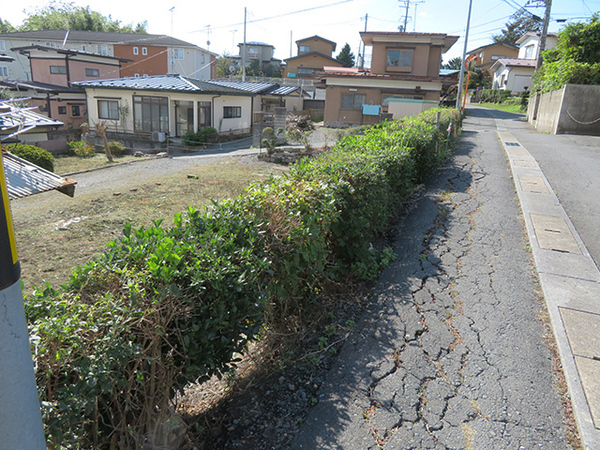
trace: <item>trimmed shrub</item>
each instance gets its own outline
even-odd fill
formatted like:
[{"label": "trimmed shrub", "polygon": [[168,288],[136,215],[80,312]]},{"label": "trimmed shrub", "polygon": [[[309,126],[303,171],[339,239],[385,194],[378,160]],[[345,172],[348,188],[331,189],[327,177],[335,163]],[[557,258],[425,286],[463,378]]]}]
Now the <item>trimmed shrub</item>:
[{"label": "trimmed shrub", "polygon": [[24,144],[15,144],[7,147],[11,153],[44,169],[53,172],[54,168],[54,158],[51,153],[44,149],[36,146]]},{"label": "trimmed shrub", "polygon": [[[126,224],[123,236],[96,259],[75,270],[69,282],[57,289],[38,290],[25,304],[35,348],[36,373],[47,435],[53,448],[140,448],[146,440],[157,447],[176,448],[172,443],[158,440],[154,434],[161,423],[169,423],[172,398],[187,382],[225,373],[236,362],[235,355],[265,327],[278,332],[300,328],[312,309],[317,309],[326,285],[352,277],[371,280],[390,259],[391,250],[372,246],[416,184],[441,162],[461,120],[449,110],[438,109],[396,122],[390,122],[365,130],[364,135],[347,137],[322,157],[304,160],[291,168],[290,173],[250,187],[244,195],[200,211],[190,208],[185,215],[177,214],[171,229],[160,224],[135,230]],[[434,124],[439,111],[440,123]]]},{"label": "trimmed shrub", "polygon": [[484,89],[478,92],[479,102],[484,103],[503,103],[509,98],[511,94],[511,90],[489,89]]},{"label": "trimmed shrub", "polygon": [[183,145],[190,146],[194,146],[201,145],[207,143],[217,142],[219,137],[218,133],[216,129],[212,127],[207,127],[201,129],[196,132],[190,131],[185,134],[182,139]]},{"label": "trimmed shrub", "polygon": [[107,143],[110,151],[113,156],[122,156],[125,152],[125,146],[120,142],[116,141],[112,141]]}]

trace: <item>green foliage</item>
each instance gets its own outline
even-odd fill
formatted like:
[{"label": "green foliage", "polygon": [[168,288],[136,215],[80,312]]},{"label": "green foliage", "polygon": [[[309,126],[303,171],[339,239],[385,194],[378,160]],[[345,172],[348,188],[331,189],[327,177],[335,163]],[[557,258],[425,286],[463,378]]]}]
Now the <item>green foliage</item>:
[{"label": "green foliage", "polygon": [[218,138],[218,133],[216,129],[212,127],[206,127],[201,129],[196,132],[190,131],[184,135],[182,139],[183,145],[190,146],[196,146],[204,144],[204,143],[217,142]]},{"label": "green foliage", "polygon": [[227,372],[233,358],[260,329],[266,293],[259,281],[269,265],[260,247],[259,232],[260,226],[246,210],[247,203],[227,202],[201,212],[190,208],[186,216],[178,215],[172,228],[162,228],[158,222],[152,227],[135,230],[126,224],[122,239],[110,243],[110,248],[97,259],[75,270],[70,281],[58,290],[37,291],[26,303],[26,311],[31,325],[30,334],[39,341],[36,348],[37,378],[40,396],[44,406],[46,430],[53,442],[68,448],[76,443],[78,448],[108,448],[111,439],[117,439],[117,448],[138,448],[154,422],[167,413],[174,391],[188,382]]},{"label": "green foliage", "polygon": [[227,55],[223,55],[216,58],[216,73],[217,77],[223,77],[227,76],[231,74],[230,68],[233,64],[232,63],[232,59]]},{"label": "green foliage", "polygon": [[459,71],[462,67],[462,58],[460,57],[455,57],[450,60],[445,64],[441,66],[445,69],[459,69]]},{"label": "green foliage", "polygon": [[96,152],[94,147],[88,144],[84,141],[76,141],[67,143],[68,149],[68,153],[82,158],[89,158],[94,157]]},{"label": "green foliage", "polygon": [[126,148],[125,147],[121,142],[116,141],[112,141],[107,143],[110,151],[113,156],[122,156],[125,152]]},{"label": "green foliage", "polygon": [[533,78],[533,84],[536,91],[547,92],[561,88],[566,84],[575,84],[596,85],[600,84],[600,20],[598,14],[594,14],[588,23],[579,22],[570,23],[559,34],[558,43],[554,49],[544,52],[544,63],[541,68],[536,71]]},{"label": "green foliage", "polygon": [[343,67],[354,67],[355,63],[355,57],[351,50],[350,46],[347,42],[336,57],[337,60],[341,62]]},{"label": "green foliage", "polygon": [[528,32],[533,32],[537,33],[542,30],[543,20],[539,17],[532,14],[526,9],[523,7],[510,16],[510,20],[505,24],[505,28],[497,35],[492,36],[493,43],[502,43],[515,45],[520,38]]},{"label": "green foliage", "polygon": [[[136,230],[126,223],[122,237],[94,260],[74,270],[70,281],[56,290],[47,287],[26,300],[26,311],[35,345],[36,378],[44,412],[45,430],[53,448],[140,448],[145,439],[161,448],[178,448],[168,442],[154,440],[155,424],[168,422],[174,393],[190,381],[229,373],[235,358],[263,327],[282,332],[300,328],[321,299],[327,285],[351,277],[371,280],[394,256],[392,251],[373,246],[407,195],[446,155],[446,140],[459,124],[459,117],[449,110],[436,108],[416,116],[366,129],[363,134],[346,137],[330,152],[294,165],[288,174],[249,187],[244,195],[200,211],[191,208],[175,217],[173,227],[162,227],[160,222]],[[439,124],[435,123],[438,111],[441,117]]]},{"label": "green foliage", "polygon": [[266,127],[261,131],[264,138],[262,141],[262,145],[266,148],[269,155],[273,154],[277,144],[277,136],[274,131],[272,127]]},{"label": "green foliage", "polygon": [[29,12],[22,26],[18,27],[18,31],[57,30],[75,30],[92,31],[146,33],[147,22],[138,23],[135,27],[131,24],[127,25],[122,25],[120,21],[104,16],[97,12],[91,11],[89,6],[83,7],[75,5],[75,3],[51,2],[44,6],[36,8],[34,12]]},{"label": "green foliage", "polygon": [[23,144],[14,144],[7,147],[13,154],[51,172],[54,170],[54,157],[46,150],[42,148],[31,145]]},{"label": "green foliage", "polygon": [[484,89],[478,92],[478,96],[479,102],[484,103],[502,103],[506,101],[511,95],[511,91],[507,90],[495,89]]}]

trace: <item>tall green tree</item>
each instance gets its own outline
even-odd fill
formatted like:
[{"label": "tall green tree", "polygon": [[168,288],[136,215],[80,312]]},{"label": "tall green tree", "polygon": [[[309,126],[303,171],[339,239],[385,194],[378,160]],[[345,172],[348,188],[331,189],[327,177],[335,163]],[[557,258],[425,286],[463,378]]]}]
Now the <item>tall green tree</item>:
[{"label": "tall green tree", "polygon": [[12,32],[16,31],[16,28],[11,25],[10,22],[7,21],[3,21],[0,17],[0,33]]},{"label": "tall green tree", "polygon": [[534,73],[534,89],[544,92],[560,89],[566,84],[577,84],[600,85],[600,18],[597,12],[588,22],[577,22],[569,23],[559,34],[557,45],[553,49],[543,52],[544,64]]},{"label": "tall green tree", "polygon": [[231,74],[230,67],[233,66],[231,58],[227,55],[224,54],[216,58],[216,76],[221,77],[227,76]]},{"label": "tall green tree", "polygon": [[351,49],[348,43],[346,43],[339,53],[336,58],[338,61],[342,62],[343,67],[353,67],[355,64],[355,57],[353,53],[352,54]]},{"label": "tall green tree", "polygon": [[442,65],[442,68],[447,69],[461,69],[462,65],[462,58],[460,57],[457,57],[450,59],[447,63]]},{"label": "tall green tree", "polygon": [[107,17],[95,11],[90,10],[89,6],[83,7],[75,5],[75,3],[52,2],[46,5],[36,8],[33,12],[29,13],[22,26],[17,27],[17,31],[55,30],[70,30],[91,31],[114,32],[125,32],[146,33],[147,22],[141,22],[136,25],[130,24],[123,25],[121,21],[112,19],[110,15]]},{"label": "tall green tree", "polygon": [[512,15],[510,16],[510,20],[505,24],[505,28],[499,34],[492,36],[493,42],[495,43],[516,44],[517,40],[528,32],[532,32],[539,33],[542,29],[543,19],[533,14],[524,8],[521,8]]}]

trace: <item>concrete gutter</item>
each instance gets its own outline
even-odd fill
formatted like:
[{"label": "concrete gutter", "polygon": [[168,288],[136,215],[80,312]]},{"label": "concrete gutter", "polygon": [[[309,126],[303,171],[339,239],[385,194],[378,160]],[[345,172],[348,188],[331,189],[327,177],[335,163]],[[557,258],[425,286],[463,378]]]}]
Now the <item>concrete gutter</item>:
[{"label": "concrete gutter", "polygon": [[600,449],[600,272],[535,159],[519,141],[498,121],[498,136],[508,158],[516,190],[518,194],[533,255],[547,305],[583,446],[586,450]]}]

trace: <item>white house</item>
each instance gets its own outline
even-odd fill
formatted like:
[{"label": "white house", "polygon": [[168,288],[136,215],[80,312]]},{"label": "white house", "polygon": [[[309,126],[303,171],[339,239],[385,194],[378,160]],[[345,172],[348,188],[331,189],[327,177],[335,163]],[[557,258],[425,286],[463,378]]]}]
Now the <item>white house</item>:
[{"label": "white house", "polygon": [[[535,71],[540,45],[540,35],[535,33],[527,33],[516,42],[520,46],[519,51],[518,58],[503,58],[499,59],[491,66],[490,71],[493,75],[492,88],[496,89],[509,90],[514,93],[518,93],[531,88],[532,82],[532,77]],[[546,42],[546,49],[552,49],[556,44],[558,37],[554,34],[548,34]]]},{"label": "white house", "polygon": [[133,77],[116,79],[85,81],[74,84],[84,87],[86,93],[88,117],[90,127],[99,122],[105,122],[109,127],[109,131],[132,133],[139,135],[160,136],[167,133],[172,136],[181,137],[190,131],[194,131],[207,127],[215,127],[220,134],[241,134],[250,132],[252,124],[252,101],[254,94],[242,90],[177,75],[165,75],[149,77]]}]

